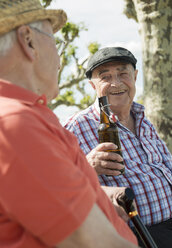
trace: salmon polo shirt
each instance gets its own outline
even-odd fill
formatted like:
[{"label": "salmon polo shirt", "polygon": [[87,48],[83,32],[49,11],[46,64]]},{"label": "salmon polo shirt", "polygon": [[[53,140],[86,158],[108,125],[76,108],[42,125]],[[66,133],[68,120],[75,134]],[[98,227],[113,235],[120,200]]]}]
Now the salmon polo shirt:
[{"label": "salmon polo shirt", "polygon": [[100,207],[120,235],[134,243],[137,243],[136,239],[129,228],[117,214],[112,204],[100,187],[95,171],[89,166],[84,154],[79,147],[76,137],[68,131],[62,127],[57,118],[53,113],[46,105],[46,97],[37,95],[30,91],[12,84],[9,82],[0,80],[0,104],[1,108],[0,115],[0,248],[34,248],[53,247],[64,239],[79,227],[86,218],[95,202]]}]

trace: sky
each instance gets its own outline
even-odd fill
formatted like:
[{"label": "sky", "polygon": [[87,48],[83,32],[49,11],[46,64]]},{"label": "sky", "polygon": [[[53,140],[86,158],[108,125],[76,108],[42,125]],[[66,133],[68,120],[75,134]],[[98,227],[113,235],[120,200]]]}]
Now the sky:
[{"label": "sky", "polygon": [[[100,49],[107,46],[121,46],[126,48],[130,50],[134,55],[137,59],[137,69],[139,70],[138,75],[136,86],[136,95],[135,100],[143,91],[142,61],[141,44],[141,40],[138,29],[139,29],[138,23],[136,23],[133,19],[129,19],[123,14],[124,4],[124,0],[53,0],[49,8],[55,8],[62,9],[66,12],[68,17],[68,21],[78,24],[78,23],[83,22],[88,29],[88,31],[83,31],[80,33],[80,37],[77,42],[77,46],[79,47],[79,54],[81,59],[86,56],[88,52],[86,48],[89,43],[97,41],[101,45]],[[59,118],[62,123],[72,114],[78,110],[74,107],[69,107],[61,106],[56,108],[54,112]]]}]

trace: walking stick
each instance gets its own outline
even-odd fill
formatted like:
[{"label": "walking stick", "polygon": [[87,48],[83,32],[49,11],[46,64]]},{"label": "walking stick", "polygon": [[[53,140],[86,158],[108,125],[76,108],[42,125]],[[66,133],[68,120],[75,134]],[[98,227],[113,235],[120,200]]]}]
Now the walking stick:
[{"label": "walking stick", "polygon": [[126,212],[133,223],[137,232],[139,235],[145,246],[145,248],[158,248],[151,236],[147,229],[140,218],[136,209],[133,203],[133,201],[135,197],[133,190],[130,188],[126,188],[125,191],[125,193],[118,196],[117,201],[119,205],[123,207]]}]

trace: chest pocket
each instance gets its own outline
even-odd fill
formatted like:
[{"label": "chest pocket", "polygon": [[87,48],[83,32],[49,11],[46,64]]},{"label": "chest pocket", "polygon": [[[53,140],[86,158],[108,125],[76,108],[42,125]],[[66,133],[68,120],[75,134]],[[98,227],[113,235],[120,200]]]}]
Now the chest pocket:
[{"label": "chest pocket", "polygon": [[148,162],[149,164],[153,163],[154,164],[158,163],[162,163],[162,156],[158,148],[158,141],[156,135],[154,131],[151,133],[148,131],[142,136],[141,141],[142,146],[145,151],[147,155]]}]

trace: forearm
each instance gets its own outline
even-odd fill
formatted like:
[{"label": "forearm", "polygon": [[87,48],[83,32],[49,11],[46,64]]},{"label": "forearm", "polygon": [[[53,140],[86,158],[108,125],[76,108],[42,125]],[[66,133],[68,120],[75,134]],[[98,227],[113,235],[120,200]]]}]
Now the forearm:
[{"label": "forearm", "polygon": [[132,248],[136,248],[137,246],[131,243],[124,239],[119,235],[103,213],[97,205],[95,204],[92,209],[88,216],[82,225],[61,243],[57,245],[57,247],[62,248],[81,248],[79,247],[86,248],[105,248],[103,247],[112,248],[127,248],[125,247]]}]

